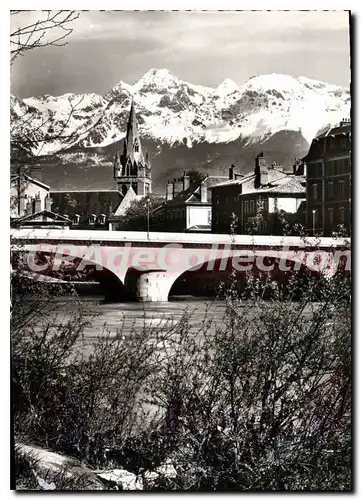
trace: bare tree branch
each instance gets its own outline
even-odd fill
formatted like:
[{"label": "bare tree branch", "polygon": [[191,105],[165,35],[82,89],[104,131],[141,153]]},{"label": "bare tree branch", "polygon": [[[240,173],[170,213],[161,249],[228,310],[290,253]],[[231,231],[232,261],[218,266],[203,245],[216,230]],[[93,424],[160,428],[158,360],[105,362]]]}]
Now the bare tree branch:
[{"label": "bare tree branch", "polygon": [[[10,35],[11,49],[11,64],[18,56],[22,56],[28,51],[39,47],[56,46],[64,46],[67,42],[63,41],[72,33],[73,29],[70,24],[80,16],[76,11],[38,11],[45,17],[25,26],[23,25],[18,27],[13,30]],[[22,15],[23,11],[11,11],[11,16],[18,16]]]}]

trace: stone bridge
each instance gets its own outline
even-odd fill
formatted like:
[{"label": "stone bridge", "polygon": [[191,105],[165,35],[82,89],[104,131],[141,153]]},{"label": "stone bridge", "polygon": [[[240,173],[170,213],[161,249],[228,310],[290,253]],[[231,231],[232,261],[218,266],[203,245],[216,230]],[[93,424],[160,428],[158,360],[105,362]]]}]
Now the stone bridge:
[{"label": "stone bridge", "polygon": [[132,298],[139,301],[167,301],[172,285],[185,273],[204,271],[212,274],[232,270],[236,273],[258,272],[268,274],[276,272],[286,273],[297,272],[305,268],[317,273],[325,273],[332,277],[340,268],[349,270],[351,262],[350,239],[308,238],[281,236],[200,234],[176,233],[116,232],[102,231],[27,229],[18,229],[11,232],[12,251],[26,255],[27,269],[37,273],[45,273],[59,271],[69,266],[75,266],[79,272],[92,266],[99,274],[103,273],[112,278],[109,282],[108,287],[119,287]]}]

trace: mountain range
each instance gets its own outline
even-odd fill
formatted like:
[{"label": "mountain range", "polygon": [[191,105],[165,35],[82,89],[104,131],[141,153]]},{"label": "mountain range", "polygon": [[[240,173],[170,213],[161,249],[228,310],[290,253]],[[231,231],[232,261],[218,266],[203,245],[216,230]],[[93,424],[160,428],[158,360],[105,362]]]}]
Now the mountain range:
[{"label": "mountain range", "polygon": [[11,95],[11,129],[13,142],[22,137],[32,138],[27,146],[29,155],[37,157],[45,178],[53,187],[66,189],[77,184],[81,187],[105,187],[113,185],[111,168],[116,149],[122,146],[131,100],[134,99],[141,138],[145,148],[149,151],[152,162],[155,188],[161,192],[165,179],[176,176],[186,169],[225,175],[231,163],[235,163],[240,171],[247,172],[253,168],[253,156],[263,150],[271,161],[276,160],[288,168],[295,158],[306,154],[311,141],[321,129],[350,116],[350,93],[348,89],[303,77],[296,78],[281,74],[256,75],[239,86],[228,78],[215,88],[196,85],[181,80],[165,69],[152,69],[132,85],[121,81],[104,95],[68,93],[57,97],[48,95],[23,99]]}]

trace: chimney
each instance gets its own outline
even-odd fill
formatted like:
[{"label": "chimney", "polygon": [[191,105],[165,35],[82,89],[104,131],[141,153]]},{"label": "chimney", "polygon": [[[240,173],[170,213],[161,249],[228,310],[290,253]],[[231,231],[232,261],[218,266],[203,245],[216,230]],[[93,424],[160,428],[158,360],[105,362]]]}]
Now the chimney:
[{"label": "chimney", "polygon": [[200,185],[200,189],[201,203],[207,203],[208,199],[207,194],[207,186],[205,182],[203,181]]},{"label": "chimney", "polygon": [[351,124],[351,119],[349,118],[343,118],[341,122],[340,121],[340,126],[342,126],[346,125]]},{"label": "chimney", "polygon": [[183,178],[183,191],[184,191],[189,188],[190,183],[190,179],[189,175],[185,172],[184,171]]},{"label": "chimney", "polygon": [[235,178],[235,171],[234,173],[235,166],[233,163],[229,169],[229,180],[234,180]]},{"label": "chimney", "polygon": [[26,204],[24,212],[25,212],[25,215],[28,215],[32,213],[32,204],[30,200],[28,200]]},{"label": "chimney", "polygon": [[174,188],[173,189],[173,196],[176,197],[181,191],[182,193],[183,187],[183,179],[181,178],[177,178],[179,179],[174,179],[173,184]]},{"label": "chimney", "polygon": [[255,189],[257,189],[267,184],[268,184],[268,169],[266,159],[263,152],[260,152],[255,159],[255,171],[254,169],[255,176],[254,185]]},{"label": "chimney", "polygon": [[172,181],[168,181],[166,187],[166,202],[171,201],[173,198],[173,183]]},{"label": "chimney", "polygon": [[39,194],[35,196],[33,204],[33,213],[35,213],[41,211],[41,199]]},{"label": "chimney", "polygon": [[52,207],[53,200],[51,199],[49,195],[45,198],[45,210],[46,210],[50,212]]}]

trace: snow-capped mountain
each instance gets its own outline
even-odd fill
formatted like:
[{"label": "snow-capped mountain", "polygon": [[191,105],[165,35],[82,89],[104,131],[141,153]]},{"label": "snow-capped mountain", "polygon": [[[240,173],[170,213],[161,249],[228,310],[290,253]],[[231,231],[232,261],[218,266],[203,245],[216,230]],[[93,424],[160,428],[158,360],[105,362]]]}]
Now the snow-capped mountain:
[{"label": "snow-capped mountain", "polygon": [[261,143],[284,131],[299,133],[309,144],[319,129],[328,124],[335,124],[350,114],[350,92],[346,89],[303,77],[297,78],[279,74],[259,75],[251,78],[241,86],[226,78],[217,88],[206,87],[182,81],[165,69],[152,69],[133,85],[121,81],[104,96],[93,94],[66,94],[57,98],[49,95],[21,100],[11,96],[11,126],[13,139],[28,137],[29,149],[36,155],[49,155],[77,145],[81,148],[103,148],[123,139],[131,100],[134,98],[141,137],[167,147],[181,145],[191,148],[201,144],[225,144],[240,140],[243,147]]}]

